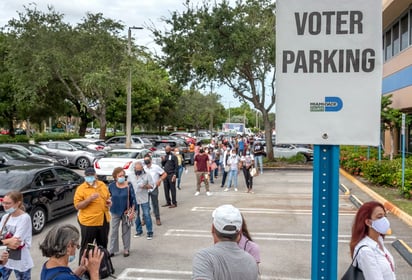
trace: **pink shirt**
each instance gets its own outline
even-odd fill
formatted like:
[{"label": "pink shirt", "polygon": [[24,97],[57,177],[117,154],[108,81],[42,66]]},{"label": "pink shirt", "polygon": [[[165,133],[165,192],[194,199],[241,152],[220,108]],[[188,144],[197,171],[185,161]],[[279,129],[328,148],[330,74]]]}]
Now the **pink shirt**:
[{"label": "pink shirt", "polygon": [[253,256],[257,263],[260,263],[260,250],[258,244],[254,242],[249,240],[246,236],[242,234],[241,238],[238,243],[238,246],[242,249],[249,253],[249,254]]}]

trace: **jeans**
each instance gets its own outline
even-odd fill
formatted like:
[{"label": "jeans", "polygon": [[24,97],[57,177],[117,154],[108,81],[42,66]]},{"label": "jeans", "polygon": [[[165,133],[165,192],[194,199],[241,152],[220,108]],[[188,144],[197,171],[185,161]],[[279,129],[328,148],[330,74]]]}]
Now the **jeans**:
[{"label": "jeans", "polygon": [[111,234],[109,246],[109,251],[110,253],[114,253],[119,252],[119,227],[121,224],[122,233],[123,249],[125,250],[129,250],[130,248],[131,232],[131,227],[128,226],[125,218],[121,216],[111,213],[111,228],[110,230]]},{"label": "jeans", "polygon": [[217,167],[214,171],[214,176],[217,177],[218,175],[218,173],[220,165],[221,165],[219,160],[215,160],[216,165]]},{"label": "jeans", "polygon": [[0,270],[2,270],[3,278],[1,279],[8,280],[13,270],[15,274],[15,278],[18,280],[30,280],[31,278],[31,269],[29,269],[23,272],[16,270],[11,269],[4,267]]},{"label": "jeans", "polygon": [[158,187],[157,187],[151,192],[149,192],[149,201],[151,201],[153,209],[154,214],[156,219],[160,219],[159,203],[158,200]]},{"label": "jeans", "polygon": [[222,167],[222,179],[221,186],[222,188],[225,184],[228,173],[229,172],[227,172],[223,169],[223,165]]},{"label": "jeans", "polygon": [[238,180],[238,169],[234,169],[236,170],[230,170],[229,172],[229,176],[228,181],[227,188],[230,188],[232,183],[232,179],[233,180],[233,184],[234,188],[237,188]]},{"label": "jeans", "polygon": [[136,229],[136,233],[140,234],[144,232],[143,231],[140,218],[140,210],[139,206],[140,206],[143,212],[143,218],[145,222],[147,231],[148,236],[149,235],[153,234],[152,224],[152,220],[150,214],[150,207],[149,202],[141,204],[136,204],[137,213],[138,213],[137,217],[135,221]]},{"label": "jeans", "polygon": [[257,155],[253,157],[255,158],[254,159],[256,166],[257,169],[259,165],[260,169],[260,174],[263,174],[263,156],[261,155]]},{"label": "jeans", "polygon": [[250,168],[248,168],[244,166],[242,167],[244,176],[247,189],[252,189],[253,185],[253,178],[250,174]]},{"label": "jeans", "polygon": [[177,183],[177,187],[180,188],[181,179],[183,174],[183,169],[184,171],[183,165],[180,165],[178,168]]}]

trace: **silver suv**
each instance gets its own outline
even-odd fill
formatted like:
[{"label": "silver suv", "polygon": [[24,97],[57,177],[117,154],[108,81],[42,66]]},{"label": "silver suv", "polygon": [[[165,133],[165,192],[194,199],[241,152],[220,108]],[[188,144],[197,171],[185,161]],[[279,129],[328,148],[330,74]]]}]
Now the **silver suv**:
[{"label": "silver suv", "polygon": [[[131,138],[131,144],[130,148],[141,149],[149,149],[153,147],[152,142],[146,138],[136,136],[132,135]],[[105,143],[113,149],[121,149],[126,148],[126,136],[114,136],[107,140]]]},{"label": "silver suv", "polygon": [[102,155],[97,154],[82,150],[70,143],[62,141],[50,141],[48,142],[39,142],[39,145],[49,152],[59,156],[63,156],[67,157],[71,166],[75,166],[80,169],[85,169],[93,164],[94,160],[102,156]]}]

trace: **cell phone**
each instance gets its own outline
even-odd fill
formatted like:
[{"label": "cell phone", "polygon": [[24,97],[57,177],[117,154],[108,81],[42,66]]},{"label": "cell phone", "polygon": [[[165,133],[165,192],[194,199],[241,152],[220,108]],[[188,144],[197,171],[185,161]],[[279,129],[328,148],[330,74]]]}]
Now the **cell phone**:
[{"label": "cell phone", "polygon": [[87,246],[86,253],[86,257],[89,255],[89,251],[92,250],[94,250],[95,246],[96,245],[92,243],[88,243]]}]

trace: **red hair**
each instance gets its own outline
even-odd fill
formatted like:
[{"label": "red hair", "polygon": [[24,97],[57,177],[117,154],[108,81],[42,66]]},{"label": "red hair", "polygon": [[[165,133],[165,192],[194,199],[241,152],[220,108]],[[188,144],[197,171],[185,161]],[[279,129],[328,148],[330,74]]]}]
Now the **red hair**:
[{"label": "red hair", "polygon": [[371,201],[365,203],[359,208],[354,220],[352,228],[352,234],[350,244],[350,253],[353,258],[354,249],[357,244],[366,236],[367,236],[369,231],[369,227],[365,224],[365,220],[372,218],[372,213],[376,207],[380,207],[386,212],[384,206],[380,203],[375,201]]}]

